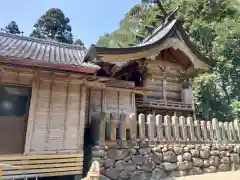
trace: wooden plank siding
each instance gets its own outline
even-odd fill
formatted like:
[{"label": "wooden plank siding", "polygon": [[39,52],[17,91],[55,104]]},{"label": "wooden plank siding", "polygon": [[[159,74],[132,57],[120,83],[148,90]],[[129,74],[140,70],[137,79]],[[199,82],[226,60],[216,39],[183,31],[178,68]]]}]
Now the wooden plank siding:
[{"label": "wooden plank siding", "polygon": [[149,89],[152,91],[148,93],[146,93],[143,97],[143,101],[144,99],[147,101],[150,99],[156,100],[171,101],[179,102],[182,101],[181,84],[181,80],[177,78],[182,76],[180,72],[182,70],[183,70],[181,66],[178,65],[174,66],[173,64],[159,60],[149,60],[148,63],[146,76],[144,80],[144,87]]},{"label": "wooden plank siding", "polygon": [[0,72],[0,83],[5,84],[15,85],[28,86],[32,86],[32,83],[33,75],[29,73],[24,73],[26,74],[13,72],[3,70],[1,71]]},{"label": "wooden plank siding", "polygon": [[99,115],[102,111],[106,114],[115,113],[116,115],[120,115],[122,113],[131,114],[131,113],[136,111],[135,102],[135,94],[130,92],[121,91],[105,90],[91,89],[90,92],[90,105],[89,107],[90,121],[94,119],[95,120],[99,119]]},{"label": "wooden plank siding", "polygon": [[72,175],[81,174],[82,171],[83,153],[81,152],[82,153],[74,154],[49,155],[33,155],[29,156],[17,155],[1,155],[0,158],[0,164],[6,164],[9,166],[4,166],[3,169],[3,173],[1,178],[6,179],[18,178],[25,177],[40,177],[51,176]]},{"label": "wooden plank siding", "polygon": [[82,124],[85,120],[86,104],[85,106],[86,100],[85,96],[86,92],[86,88],[80,84],[76,84],[64,82],[56,82],[44,80],[37,80],[37,85],[33,85],[34,88],[32,93],[36,99],[32,101],[30,108],[29,125],[27,134],[28,140],[31,143],[26,144],[25,151],[26,154],[31,152],[38,153],[50,153],[73,152],[77,152],[83,148],[78,144],[83,144],[82,140],[83,142],[84,129]]}]

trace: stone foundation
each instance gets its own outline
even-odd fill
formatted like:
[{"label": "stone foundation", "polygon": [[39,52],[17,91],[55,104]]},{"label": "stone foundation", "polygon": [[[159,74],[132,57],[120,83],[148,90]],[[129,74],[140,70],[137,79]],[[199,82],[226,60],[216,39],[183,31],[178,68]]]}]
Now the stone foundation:
[{"label": "stone foundation", "polygon": [[92,159],[93,161],[97,160],[101,166],[101,171],[102,179],[121,180],[143,180],[147,179],[152,180],[160,180],[164,179],[168,176],[175,177],[208,173],[213,173],[240,169],[240,145],[200,145],[196,144],[194,145],[159,145],[151,146],[143,145],[121,147],[119,146],[97,146],[92,149]]}]

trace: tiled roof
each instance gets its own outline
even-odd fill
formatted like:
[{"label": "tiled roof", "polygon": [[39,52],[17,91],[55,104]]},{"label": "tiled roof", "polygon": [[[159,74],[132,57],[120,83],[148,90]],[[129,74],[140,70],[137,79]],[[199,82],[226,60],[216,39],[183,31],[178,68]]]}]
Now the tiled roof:
[{"label": "tiled roof", "polygon": [[67,44],[45,40],[34,38],[26,37],[5,33],[0,32],[0,56],[4,57],[8,57],[20,59],[25,59],[38,61],[55,64],[65,64],[78,66],[91,67],[99,67],[93,64],[83,62],[84,60],[85,52],[80,46]]}]

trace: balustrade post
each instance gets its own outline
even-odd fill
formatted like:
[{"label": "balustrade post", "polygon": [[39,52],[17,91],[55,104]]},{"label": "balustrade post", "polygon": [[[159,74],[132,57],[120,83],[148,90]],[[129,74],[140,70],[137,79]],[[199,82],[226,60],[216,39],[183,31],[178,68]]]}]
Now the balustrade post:
[{"label": "balustrade post", "polygon": [[227,140],[232,141],[232,137],[229,127],[229,123],[228,122],[224,122],[224,126],[225,130],[227,133]]},{"label": "balustrade post", "polygon": [[200,123],[201,125],[202,135],[203,133],[203,138],[204,140],[208,140],[207,130],[205,121],[201,121]]},{"label": "balustrade post", "polygon": [[196,129],[197,139],[197,140],[202,141],[203,139],[201,135],[201,131],[200,122],[199,120],[195,120],[194,123]]},{"label": "balustrade post", "polygon": [[237,140],[240,140],[240,127],[239,120],[237,119],[235,120],[234,121],[234,126],[237,132]]},{"label": "balustrade post", "polygon": [[180,141],[181,140],[180,136],[179,127],[178,117],[177,116],[173,116],[172,119],[173,128],[174,136],[176,141]]},{"label": "balustrade post", "polygon": [[180,122],[180,129],[182,137],[182,138],[184,141],[188,141],[187,130],[185,117],[182,116],[179,118]]},{"label": "balustrade post", "polygon": [[232,136],[232,140],[236,141],[237,139],[236,133],[235,130],[233,122],[231,122],[233,121],[229,122],[229,128]]},{"label": "balustrade post", "polygon": [[132,115],[131,113],[129,117],[131,126],[130,128],[131,140],[136,140],[137,134],[137,123],[138,125],[137,121],[136,116],[133,112]]},{"label": "balustrade post", "polygon": [[165,116],[164,117],[165,130],[166,138],[169,142],[170,141],[172,140],[172,135],[171,128],[172,130],[171,125],[171,120],[169,115],[167,115]]},{"label": "balustrade post", "polygon": [[156,118],[157,133],[157,139],[161,141],[162,140],[164,140],[163,133],[163,125],[162,116],[161,115],[157,115]]},{"label": "balustrade post", "polygon": [[100,127],[99,132],[100,133],[99,136],[100,144],[103,144],[104,143],[106,139],[106,134],[105,136],[106,132],[106,115],[103,111],[100,115],[99,129]]},{"label": "balustrade post", "polygon": [[110,125],[110,137],[111,141],[116,141],[116,120],[117,122],[116,118],[117,118],[115,113],[113,113],[111,114]]},{"label": "balustrade post", "polygon": [[145,141],[145,115],[143,114],[139,114],[139,132],[140,140]]},{"label": "balustrade post", "polygon": [[219,126],[221,130],[222,140],[225,141],[227,140],[225,128],[223,122],[219,122]]},{"label": "balustrade post", "polygon": [[211,121],[207,121],[207,129],[209,132],[209,136],[210,134],[209,140],[214,140],[213,128],[212,125]]},{"label": "balustrade post", "polygon": [[217,141],[220,141],[221,139],[221,134],[219,124],[217,119],[215,118],[212,119],[212,124],[215,131]]},{"label": "balustrade post", "polygon": [[153,141],[155,136],[155,127],[156,123],[155,125],[156,120],[155,122],[155,116],[154,116],[150,114],[147,116],[148,130],[148,136],[150,141]]},{"label": "balustrade post", "polygon": [[187,123],[189,127],[190,137],[191,140],[194,141],[196,140],[194,132],[193,118],[191,117],[187,117]]}]

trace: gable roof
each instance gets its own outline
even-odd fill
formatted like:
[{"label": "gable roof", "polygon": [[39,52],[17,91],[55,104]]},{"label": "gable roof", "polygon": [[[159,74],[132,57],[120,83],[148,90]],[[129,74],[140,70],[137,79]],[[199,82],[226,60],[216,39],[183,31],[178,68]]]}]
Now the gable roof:
[{"label": "gable roof", "polygon": [[[98,47],[94,45],[91,46],[88,53],[87,52],[86,58],[93,59],[94,56],[100,56],[104,57],[104,60],[112,62],[117,61],[125,61],[134,60],[142,58],[149,57],[155,55],[164,49],[171,47],[178,48],[189,56],[193,64],[196,63],[196,67],[202,69],[207,70],[214,64],[211,62],[198,51],[194,45],[189,39],[187,35],[182,26],[182,24],[179,20],[175,19],[166,19],[163,23],[156,27],[148,36],[144,38],[142,42],[138,45],[125,48],[114,48]],[[197,61],[193,62],[193,59]]]},{"label": "gable roof", "polygon": [[4,33],[0,32],[0,57],[10,62],[11,59],[15,59],[15,62],[25,60],[30,61],[27,63],[34,64],[49,64],[53,66],[57,67],[65,65],[65,67],[77,67],[92,68],[99,69],[99,66],[89,63],[84,62],[85,52],[80,46],[67,44],[63,43],[57,42],[41,39],[26,37],[16,35],[8,33]]}]

